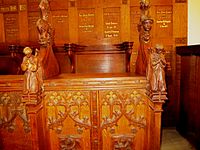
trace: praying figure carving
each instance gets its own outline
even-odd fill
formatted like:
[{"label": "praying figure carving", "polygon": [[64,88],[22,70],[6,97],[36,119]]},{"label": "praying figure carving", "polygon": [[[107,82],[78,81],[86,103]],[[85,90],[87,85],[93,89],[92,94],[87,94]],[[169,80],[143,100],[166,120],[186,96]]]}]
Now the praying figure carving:
[{"label": "praying figure carving", "polygon": [[149,81],[150,85],[150,90],[154,92],[164,92],[166,91],[166,87],[165,74],[166,61],[164,53],[164,49],[163,45],[159,44],[156,44],[155,48],[151,49],[150,54],[147,70],[147,80]]},{"label": "praying figure carving", "polygon": [[23,59],[23,61],[21,65],[22,70],[26,72],[25,73],[24,76],[25,74],[24,87],[24,94],[37,94],[35,93],[39,92],[40,86],[39,71],[38,73],[39,69],[37,68],[39,68],[38,64],[37,51],[34,56],[32,53],[32,49],[29,47],[25,47],[23,50],[23,52],[25,55]]},{"label": "praying figure carving", "polygon": [[138,54],[136,62],[136,73],[140,74],[141,75],[146,75],[147,61],[148,63],[149,53],[149,49],[152,47],[151,36],[150,32],[152,28],[153,20],[149,15],[149,10],[148,12],[149,6],[149,2],[147,1],[142,0],[140,3],[141,15],[140,21],[138,25],[139,38],[140,46],[139,44]]}]

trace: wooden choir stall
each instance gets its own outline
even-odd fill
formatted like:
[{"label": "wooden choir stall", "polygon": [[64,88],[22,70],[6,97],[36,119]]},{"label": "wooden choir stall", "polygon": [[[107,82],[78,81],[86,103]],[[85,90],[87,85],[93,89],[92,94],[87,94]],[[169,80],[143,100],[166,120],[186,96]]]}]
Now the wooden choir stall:
[{"label": "wooden choir stall", "polygon": [[[130,60],[134,45],[134,42],[126,41],[118,44],[96,45],[82,45],[70,43],[66,43],[62,47],[70,63],[70,73],[60,73],[58,61],[53,52],[52,31],[47,19],[48,1],[42,0],[39,6],[41,10],[41,16],[37,22],[37,27],[39,34],[39,46],[22,45],[22,47],[10,46],[10,53],[15,54],[13,58],[21,59],[19,69],[24,75],[0,75],[0,149],[5,150],[73,150],[160,150],[161,120],[162,106],[167,98],[164,68],[166,64],[163,52],[163,45],[151,46],[149,34],[151,29],[143,28],[145,24],[151,25],[153,21],[148,15],[148,4],[142,1],[140,7],[142,15],[140,22],[140,45],[142,52],[141,56],[146,58],[145,62],[141,63],[139,57],[136,68],[145,69],[135,73],[130,70]],[[148,47],[149,53],[146,52]],[[16,53],[19,49],[20,53]]]}]

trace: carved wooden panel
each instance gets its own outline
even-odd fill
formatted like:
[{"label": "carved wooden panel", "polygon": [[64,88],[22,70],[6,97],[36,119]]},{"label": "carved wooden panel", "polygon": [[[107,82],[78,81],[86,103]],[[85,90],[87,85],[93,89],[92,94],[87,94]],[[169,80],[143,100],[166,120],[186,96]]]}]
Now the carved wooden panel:
[{"label": "carved wooden panel", "polygon": [[78,24],[79,42],[83,44],[86,44],[93,43],[97,40],[96,37],[95,28],[96,30],[95,14],[95,9],[91,9],[93,8],[89,9],[79,9],[78,12]]},{"label": "carved wooden panel", "polygon": [[54,40],[57,45],[62,44],[68,41],[69,41],[69,25],[68,12],[69,11],[65,10],[60,11],[62,10],[58,11],[52,11],[52,25],[55,30],[55,38]]},{"label": "carved wooden panel", "polygon": [[[146,130],[149,123],[148,117],[149,105],[148,98],[144,95],[145,90],[139,88],[145,87],[146,82],[139,79],[132,80],[129,78],[120,78],[112,80],[107,78],[103,79],[87,78],[83,78],[79,80],[72,78],[68,80],[52,81],[45,83],[45,96],[44,100],[45,104],[47,127],[49,133],[50,149],[75,149],[79,150],[94,149],[104,149],[108,150],[115,149],[135,149],[140,150],[147,149],[148,138]],[[65,88],[65,90],[52,90],[59,86]],[[115,89],[119,85],[123,85],[121,88]],[[124,85],[131,87],[128,88],[123,88]]]},{"label": "carved wooden panel", "polygon": [[121,28],[120,23],[120,8],[116,7],[111,7],[113,8],[104,8],[103,11],[104,27],[104,38],[107,38],[111,40],[111,41],[118,42],[120,41],[120,26]]},{"label": "carved wooden panel", "polygon": [[19,25],[18,14],[14,14],[15,13],[11,14],[4,14],[4,18],[5,34],[6,42],[18,42],[19,40]]},{"label": "carved wooden panel", "polygon": [[29,37],[29,41],[33,41],[33,42],[37,43],[38,39],[38,33],[36,25],[36,23],[39,18],[39,13],[37,12],[28,12],[28,25]]},{"label": "carved wooden panel", "polygon": [[143,149],[142,146],[140,136],[137,140],[135,138],[137,134],[142,134],[145,128],[147,119],[147,114],[146,112],[148,107],[147,102],[145,98],[139,91],[135,90],[126,90],[123,89],[119,90],[108,90],[100,91],[100,102],[99,106],[100,110],[100,127],[102,128],[103,134],[102,133],[103,148],[101,149],[107,149],[105,148],[110,147],[110,149],[137,149],[136,146],[139,149]]},{"label": "carved wooden panel", "polygon": [[[90,92],[88,91],[60,91],[56,92],[52,91],[46,93],[45,100],[47,108],[47,112],[48,116],[47,120],[48,122],[48,128],[57,131],[55,132],[50,132],[51,144],[51,149],[58,149],[58,142],[59,144],[60,149],[73,149],[75,148],[79,150],[80,149],[90,149],[90,137],[91,121],[91,117],[90,113],[91,103]],[[57,137],[56,134],[59,134],[59,139],[55,139],[54,137]]]},{"label": "carved wooden panel", "polygon": [[172,6],[157,6],[156,9],[156,20],[155,24],[156,28],[156,37],[161,38],[173,37],[172,36],[173,30],[172,26],[173,28],[172,19],[173,11]]}]

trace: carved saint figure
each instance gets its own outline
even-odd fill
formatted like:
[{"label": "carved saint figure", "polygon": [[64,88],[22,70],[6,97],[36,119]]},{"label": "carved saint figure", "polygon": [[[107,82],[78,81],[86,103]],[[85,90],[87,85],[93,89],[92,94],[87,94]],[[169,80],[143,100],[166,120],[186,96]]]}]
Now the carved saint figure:
[{"label": "carved saint figure", "polygon": [[138,73],[142,75],[146,75],[147,61],[148,63],[149,53],[149,47],[150,49],[152,45],[151,41],[151,37],[150,32],[152,27],[153,21],[151,18],[144,16],[140,18],[143,20],[141,20],[141,24],[138,25],[139,35],[139,39],[140,45],[138,51],[138,55],[136,63],[136,73]]},{"label": "carved saint figure", "polygon": [[166,61],[164,54],[164,50],[163,45],[157,44],[154,50],[153,48],[150,54],[148,66],[147,71],[147,79],[149,80],[150,84],[150,89],[153,91],[158,91],[162,92],[166,91],[165,71]]},{"label": "carved saint figure", "polygon": [[53,37],[54,31],[50,24],[48,22],[49,5],[49,4],[47,0],[41,0],[40,5],[39,3],[40,12],[41,10],[41,15],[40,19],[38,19],[37,23],[36,23],[39,34],[39,43],[41,46],[45,46],[46,48],[46,46],[51,44]]},{"label": "carved saint figure", "polygon": [[38,62],[37,53],[36,55],[32,55],[32,49],[30,47],[26,47],[23,49],[23,53],[27,56],[24,56],[23,61],[21,65],[22,70],[25,71],[25,78],[24,89],[24,93],[26,94],[30,93],[31,94],[37,93],[39,90],[39,84],[38,67]]}]

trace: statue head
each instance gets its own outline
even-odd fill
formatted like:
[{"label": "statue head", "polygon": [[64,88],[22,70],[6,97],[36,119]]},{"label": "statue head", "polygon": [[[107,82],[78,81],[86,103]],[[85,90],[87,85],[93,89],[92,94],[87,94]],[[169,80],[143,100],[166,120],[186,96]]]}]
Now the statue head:
[{"label": "statue head", "polygon": [[143,16],[141,17],[142,25],[145,31],[150,31],[152,27],[153,21],[153,19],[147,16]]},{"label": "statue head", "polygon": [[23,53],[28,56],[30,56],[32,53],[32,49],[30,47],[26,47],[23,49]]},{"label": "statue head", "polygon": [[164,52],[164,48],[163,44],[156,44],[155,47],[156,52],[159,53],[160,53]]}]

